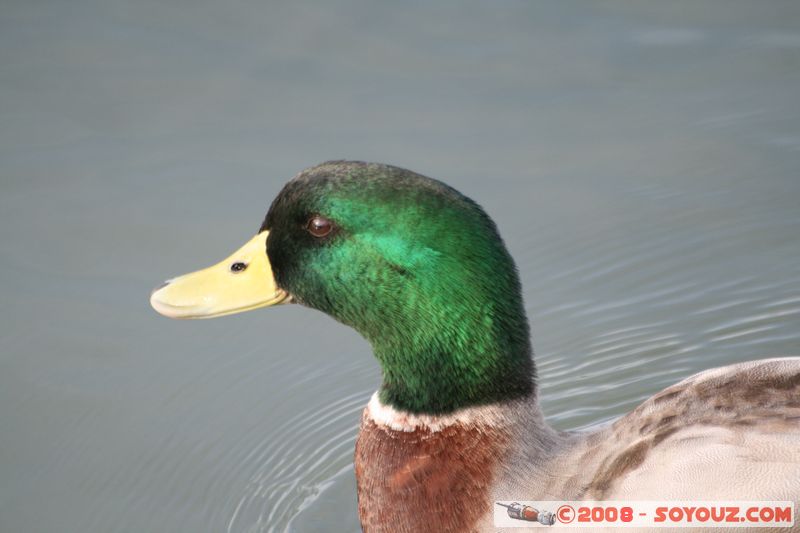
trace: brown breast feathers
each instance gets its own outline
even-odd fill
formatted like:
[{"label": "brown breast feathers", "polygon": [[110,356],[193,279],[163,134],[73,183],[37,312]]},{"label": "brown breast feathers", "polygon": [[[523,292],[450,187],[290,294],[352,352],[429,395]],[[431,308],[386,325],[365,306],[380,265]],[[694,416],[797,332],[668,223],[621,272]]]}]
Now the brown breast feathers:
[{"label": "brown breast feathers", "polygon": [[401,431],[378,425],[365,414],[356,446],[355,469],[358,486],[358,507],[364,533],[387,532],[474,532],[478,520],[491,510],[490,491],[496,468],[507,454],[509,435],[507,430],[489,425],[478,425],[459,422],[444,427],[437,431],[422,427],[409,431]]}]

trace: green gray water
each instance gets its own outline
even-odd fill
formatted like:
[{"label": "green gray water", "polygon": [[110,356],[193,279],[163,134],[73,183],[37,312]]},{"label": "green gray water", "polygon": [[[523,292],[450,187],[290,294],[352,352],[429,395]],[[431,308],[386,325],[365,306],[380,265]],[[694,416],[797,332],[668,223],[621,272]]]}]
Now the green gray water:
[{"label": "green gray water", "polygon": [[356,158],[397,164],[446,181],[480,202],[497,222],[521,272],[537,355],[543,407],[552,425],[575,429],[611,420],[661,388],[702,369],[755,358],[800,353],[800,2],[791,1],[545,2],[289,2],[3,1],[0,13],[0,532],[355,531],[357,527],[351,455],[361,409],[379,381],[379,371],[363,339],[319,313],[291,305],[213,321],[177,322],[160,317],[148,307],[149,292],[160,280],[219,260],[255,233],[272,197],[296,171],[329,158]]}]

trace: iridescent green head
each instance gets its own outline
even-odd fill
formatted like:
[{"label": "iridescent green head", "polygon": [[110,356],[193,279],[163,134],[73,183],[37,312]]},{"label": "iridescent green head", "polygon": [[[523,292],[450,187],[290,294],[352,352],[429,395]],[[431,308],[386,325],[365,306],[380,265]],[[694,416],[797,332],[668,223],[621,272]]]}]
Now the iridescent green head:
[{"label": "iridescent green head", "polygon": [[[444,413],[468,406],[491,403],[531,395],[534,391],[534,372],[527,319],[525,315],[517,272],[493,222],[477,204],[443,183],[397,167],[361,162],[333,161],[305,170],[288,183],[274,201],[258,234],[266,236],[266,251],[275,282],[265,302],[292,300],[321,311],[356,329],[370,342],[384,372],[379,398],[386,404],[416,413]],[[236,253],[228,261],[233,269]]]}]

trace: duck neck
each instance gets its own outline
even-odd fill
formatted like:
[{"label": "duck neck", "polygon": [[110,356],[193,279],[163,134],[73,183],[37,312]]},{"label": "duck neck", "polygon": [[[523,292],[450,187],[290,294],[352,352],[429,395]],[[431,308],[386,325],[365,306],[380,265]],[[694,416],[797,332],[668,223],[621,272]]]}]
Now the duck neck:
[{"label": "duck neck", "polygon": [[424,316],[412,316],[391,328],[389,335],[384,328],[381,338],[372,342],[375,355],[382,365],[383,381],[378,395],[381,402],[394,408],[416,414],[447,414],[461,409],[532,397],[535,393],[535,370],[529,336],[529,327],[520,301],[509,301],[501,305],[481,304],[467,313],[446,309]]}]

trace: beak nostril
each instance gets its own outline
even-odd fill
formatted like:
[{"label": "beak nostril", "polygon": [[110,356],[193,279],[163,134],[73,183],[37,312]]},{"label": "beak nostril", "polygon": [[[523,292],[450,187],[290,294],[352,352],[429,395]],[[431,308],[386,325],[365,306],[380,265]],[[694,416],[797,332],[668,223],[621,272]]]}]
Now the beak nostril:
[{"label": "beak nostril", "polygon": [[244,262],[234,262],[230,267],[230,271],[234,273],[238,273],[243,271],[247,268],[248,264]]}]

